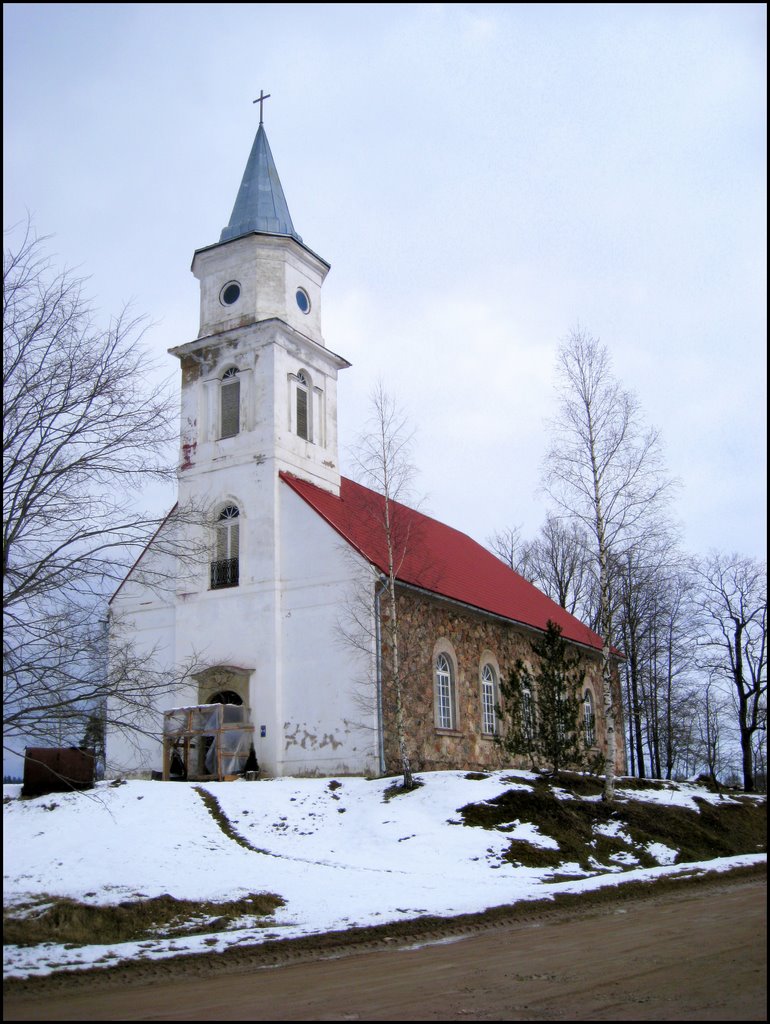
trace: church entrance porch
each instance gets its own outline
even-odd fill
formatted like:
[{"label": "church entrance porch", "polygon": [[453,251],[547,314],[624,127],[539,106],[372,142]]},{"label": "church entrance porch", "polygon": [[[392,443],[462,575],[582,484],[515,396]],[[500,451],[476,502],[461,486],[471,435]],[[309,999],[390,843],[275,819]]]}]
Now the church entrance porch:
[{"label": "church entrance porch", "polygon": [[241,704],[213,703],[173,709],[164,712],[163,741],[163,781],[178,779],[192,781],[223,781],[236,778],[248,770],[248,764],[253,755],[253,727],[248,719],[248,709]]}]

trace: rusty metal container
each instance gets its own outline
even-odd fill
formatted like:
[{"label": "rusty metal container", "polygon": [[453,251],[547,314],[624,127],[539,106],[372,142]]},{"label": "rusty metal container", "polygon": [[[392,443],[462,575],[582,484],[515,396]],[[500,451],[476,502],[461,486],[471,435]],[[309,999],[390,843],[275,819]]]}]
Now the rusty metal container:
[{"label": "rusty metal container", "polygon": [[63,792],[92,788],[94,784],[96,761],[94,751],[75,747],[63,748],[28,748],[25,751],[24,774],[22,796],[37,796],[55,792]]}]

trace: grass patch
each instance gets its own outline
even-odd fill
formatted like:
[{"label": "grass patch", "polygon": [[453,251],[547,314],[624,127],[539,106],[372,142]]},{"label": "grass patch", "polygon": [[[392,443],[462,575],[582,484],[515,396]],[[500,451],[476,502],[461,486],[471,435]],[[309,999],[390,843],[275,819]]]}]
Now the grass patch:
[{"label": "grass patch", "polygon": [[508,776],[501,776],[500,782],[505,783],[515,784],[517,785],[532,788],[533,782],[527,779],[512,775]]},{"label": "grass patch", "polygon": [[413,782],[411,787],[405,787],[402,781],[395,781],[383,791],[383,801],[388,802],[395,797],[403,795],[422,787],[424,783],[420,778],[413,778]]},{"label": "grass patch", "polygon": [[3,943],[25,946],[47,943],[57,943],[79,946],[187,936],[228,930],[245,918],[250,920],[270,915],[285,902],[277,895],[261,893],[222,903],[177,899],[167,894],[148,899],[122,902],[113,906],[94,906],[68,898],[42,897],[40,901],[14,907],[3,915]]},{"label": "grass patch", "polygon": [[615,781],[617,789],[646,790],[650,790],[661,791],[675,789],[675,784],[665,780],[630,777],[617,777]]},{"label": "grass patch", "polygon": [[517,866],[537,868],[546,867],[556,867],[565,861],[561,851],[551,848],[539,847],[526,840],[513,839],[508,850],[504,856],[504,860]]},{"label": "grass patch", "polygon": [[490,778],[490,776],[488,773],[480,772],[469,772],[464,775],[464,779],[474,781],[484,780]]},{"label": "grass patch", "polygon": [[[598,866],[630,868],[656,866],[658,862],[646,847],[656,842],[677,851],[676,864],[742,854],[752,854],[766,850],[766,801],[749,803],[726,800],[716,804],[698,800],[699,810],[677,806],[664,806],[630,800],[614,806],[600,801],[560,800],[554,794],[546,778],[536,780],[532,791],[509,790],[488,801],[467,805],[459,810],[465,825],[503,832],[514,821],[535,824],[540,832],[558,842],[558,850],[541,848],[525,841],[513,839],[503,858],[511,863],[531,867],[552,867],[565,862],[577,863],[583,871],[595,871]],[[596,832],[597,826],[620,826],[623,835],[604,835]],[[562,788],[566,783],[562,773],[552,781]]]},{"label": "grass patch", "polygon": [[268,851],[254,846],[236,831],[216,798],[213,794],[199,786],[192,787],[200,796],[209,813],[225,836],[249,851],[266,855],[273,855]]},{"label": "grass patch", "polygon": [[589,796],[600,795],[604,788],[604,779],[593,775],[567,771],[560,771],[553,775],[547,777],[552,784],[576,796]]}]

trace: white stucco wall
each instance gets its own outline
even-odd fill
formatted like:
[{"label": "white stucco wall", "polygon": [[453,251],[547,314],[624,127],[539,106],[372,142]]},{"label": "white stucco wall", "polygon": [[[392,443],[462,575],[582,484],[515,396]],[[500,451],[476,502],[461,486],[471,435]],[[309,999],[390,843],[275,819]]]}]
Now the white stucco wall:
[{"label": "white stucco wall", "polygon": [[[128,659],[130,672],[146,683],[172,681],[178,678],[175,650],[175,612],[178,566],[174,552],[175,540],[173,527],[162,526],[110,603],[110,627],[108,653],[110,677],[121,686],[128,699],[120,700],[113,696],[108,702],[108,722],[106,736],[107,774],[111,777],[118,775],[143,775],[161,768],[162,709],[184,703],[185,687],[158,696],[154,712],[138,715],[130,694],[131,681],[124,683],[119,674]],[[122,728],[114,723],[125,723]]]},{"label": "white stucco wall", "polygon": [[[131,635],[140,655],[173,673],[199,673],[216,668],[234,668],[248,693],[257,759],[265,773],[370,773],[378,770],[378,734],[371,666],[362,667],[354,649],[340,642],[338,624],[352,576],[361,576],[366,566],[344,556],[338,535],[278,479],[283,469],[339,494],[336,409],[338,371],[349,364],[324,346],[321,328],[321,288],[329,265],[291,238],[254,234],[197,251],[192,267],[201,284],[201,319],[199,339],[171,350],[182,362],[182,376],[178,505],[201,513],[200,525],[189,527],[189,543],[165,569],[172,584],[161,598],[135,573],[113,600],[113,645],[119,627]],[[238,507],[239,585],[211,589],[209,572],[217,514],[228,504]],[[117,735],[109,735],[107,756],[139,770],[162,767],[159,741],[140,738],[136,752]],[[237,435],[222,438],[220,405],[223,373],[237,369],[240,408]],[[310,438],[298,437],[294,388],[300,372],[308,379]],[[164,697],[158,711],[200,702],[205,696],[195,681]],[[231,280],[240,283],[240,296],[231,306],[221,302],[222,287]],[[298,286],[310,297],[310,307],[305,314],[295,301]]]},{"label": "white stucco wall", "polygon": [[[329,267],[323,260],[290,237],[253,233],[196,251],[192,266],[193,272],[200,281],[200,338],[243,324],[279,318],[323,345],[321,326],[321,289]],[[229,282],[238,282],[242,292],[234,304],[226,307],[220,300],[221,290]],[[297,304],[295,290],[302,286],[310,300],[310,308],[304,313]]]},{"label": "white stucco wall", "polygon": [[[235,466],[230,487],[227,474],[206,477],[238,501],[241,512],[240,584],[236,587],[210,590],[206,563],[194,569],[182,586],[159,593],[152,592],[138,579],[127,581],[112,603],[113,625],[132,637],[138,656],[149,658],[157,670],[171,677],[221,666],[236,668],[248,674],[248,702],[255,731],[255,753],[265,775],[320,774],[377,774],[379,769],[379,737],[374,665],[374,608],[361,603],[358,584],[372,595],[371,577],[366,563],[347,547],[335,531],[286,485],[266,472],[245,477]],[[163,709],[200,702],[197,683],[189,676],[187,684],[162,697],[155,720],[147,725],[157,738],[139,735],[129,738],[110,731],[107,756],[114,771],[144,772],[161,769],[160,733]],[[356,615],[368,617],[368,655],[343,638],[343,632],[350,632],[349,604],[357,600]]]},{"label": "white stucco wall", "polygon": [[[283,744],[279,769],[282,774],[377,774],[379,770],[379,739],[374,664],[374,630],[372,577],[365,562],[344,542],[340,536],[285,483],[280,487],[281,665],[281,708]],[[365,653],[351,642],[350,602],[355,603],[355,616],[368,618],[364,640],[370,647]]]}]

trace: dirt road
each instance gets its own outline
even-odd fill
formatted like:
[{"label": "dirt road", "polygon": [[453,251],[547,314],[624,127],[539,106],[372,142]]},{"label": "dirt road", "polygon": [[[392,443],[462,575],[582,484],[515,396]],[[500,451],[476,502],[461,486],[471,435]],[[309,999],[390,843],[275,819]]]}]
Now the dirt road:
[{"label": "dirt road", "polygon": [[271,967],[249,954],[221,962],[223,970],[212,970],[213,963],[177,965],[180,977],[169,978],[169,965],[144,969],[128,980],[120,977],[55,981],[6,994],[4,1020],[320,1020],[766,1020],[766,879],[725,877],[672,892],[544,913],[525,920],[484,925],[472,935],[451,935],[417,948],[390,948],[380,939],[380,948]]}]

